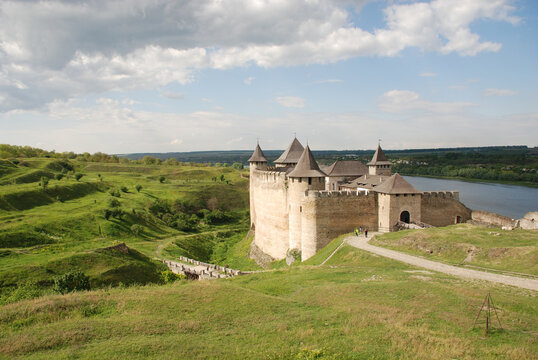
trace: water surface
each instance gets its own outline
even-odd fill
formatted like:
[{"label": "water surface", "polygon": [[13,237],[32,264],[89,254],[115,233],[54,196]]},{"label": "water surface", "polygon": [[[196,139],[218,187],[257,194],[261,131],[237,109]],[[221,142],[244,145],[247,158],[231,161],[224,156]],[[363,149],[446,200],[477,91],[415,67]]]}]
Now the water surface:
[{"label": "water surface", "polygon": [[460,201],[472,210],[483,210],[492,212],[507,216],[516,219],[522,218],[528,211],[538,211],[538,189],[521,186],[501,184],[473,182],[467,182],[463,181],[420,177],[404,176],[405,179],[418,190],[423,191],[435,191],[452,190],[459,191],[460,195]]}]

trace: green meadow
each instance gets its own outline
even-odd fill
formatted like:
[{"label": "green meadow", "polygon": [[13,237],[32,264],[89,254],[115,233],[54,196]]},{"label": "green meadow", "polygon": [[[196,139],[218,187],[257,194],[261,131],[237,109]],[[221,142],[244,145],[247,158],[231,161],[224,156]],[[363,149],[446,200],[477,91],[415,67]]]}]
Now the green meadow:
[{"label": "green meadow", "polygon": [[[479,281],[471,281],[428,271],[370,254],[344,244],[326,264],[319,265],[341,244],[345,236],[335,239],[310,260],[287,267],[284,261],[272,262],[264,270],[249,258],[248,172],[234,167],[170,163],[98,162],[37,157],[0,160],[0,355],[0,359],[145,359],[534,359],[538,351],[538,311],[535,292]],[[445,228],[398,232],[377,238],[377,244],[457,264],[468,256],[468,246],[474,246],[473,265],[536,274],[536,233],[482,228],[460,225]],[[181,255],[242,270],[255,270],[259,272],[227,279],[196,281],[180,280],[165,284],[161,275],[165,269],[162,258],[173,259]],[[62,295],[53,293],[54,279],[75,269],[88,276],[91,289]],[[484,313],[473,329],[473,323],[488,291],[493,296],[501,325],[493,318],[489,334],[484,338]],[[489,260],[479,252],[500,247],[514,249],[499,262]],[[420,249],[408,244],[421,240]]]}]

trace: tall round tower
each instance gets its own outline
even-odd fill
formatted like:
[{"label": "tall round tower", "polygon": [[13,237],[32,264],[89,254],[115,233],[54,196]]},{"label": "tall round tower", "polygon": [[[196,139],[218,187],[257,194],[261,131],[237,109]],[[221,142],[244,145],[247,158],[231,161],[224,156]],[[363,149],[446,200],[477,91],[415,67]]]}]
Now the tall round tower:
[{"label": "tall round tower", "polygon": [[248,160],[250,165],[249,189],[250,197],[250,210],[251,228],[255,227],[256,216],[255,207],[255,193],[257,186],[258,177],[256,172],[260,170],[267,170],[267,160],[262,150],[258,143],[252,155]]},{"label": "tall round tower", "polygon": [[302,202],[306,191],[311,190],[325,190],[325,178],[326,174],[321,171],[308,145],[307,145],[294,169],[288,174],[289,202],[289,249],[302,249],[302,226],[301,222],[303,209],[302,208]]}]

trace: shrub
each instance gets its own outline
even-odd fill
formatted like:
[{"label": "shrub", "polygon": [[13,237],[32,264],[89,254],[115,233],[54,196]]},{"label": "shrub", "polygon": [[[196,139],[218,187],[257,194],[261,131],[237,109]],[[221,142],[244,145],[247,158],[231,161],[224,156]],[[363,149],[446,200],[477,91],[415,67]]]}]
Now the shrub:
[{"label": "shrub", "polygon": [[167,179],[163,176],[160,176],[159,178],[159,182],[161,183],[165,183],[163,182]]},{"label": "shrub", "polygon": [[138,183],[135,187],[136,191],[139,192],[140,192],[143,187],[139,184]]},{"label": "shrub", "polygon": [[230,221],[232,217],[228,214],[218,209],[213,211],[212,211],[205,216],[205,219],[208,224],[220,224],[225,223]]},{"label": "shrub", "polygon": [[122,219],[125,214],[125,212],[120,208],[116,208],[118,207],[111,209],[111,216],[119,220],[123,220]]},{"label": "shrub", "polygon": [[85,174],[78,173],[74,175],[76,176],[75,177],[76,181],[79,181],[84,175]]},{"label": "shrub", "polygon": [[42,190],[45,191],[46,191],[47,186],[49,182],[49,178],[45,176],[42,176],[41,179],[41,181],[39,185],[42,186]]},{"label": "shrub", "polygon": [[173,272],[170,270],[166,270],[161,272],[160,276],[161,280],[164,284],[172,283],[176,281],[177,280],[186,279],[186,276],[181,274],[177,274]]},{"label": "shrub", "polygon": [[59,181],[64,177],[64,174],[60,173],[59,173],[55,175],[55,179]]},{"label": "shrub", "polygon": [[137,224],[133,224],[130,228],[131,232],[136,236],[137,236],[143,231],[143,227],[141,225]]},{"label": "shrub", "polygon": [[65,274],[54,278],[54,285],[53,289],[56,293],[63,294],[75,291],[90,290],[89,277],[85,275],[82,271],[78,270],[74,270],[69,272]]},{"label": "shrub", "polygon": [[112,211],[109,209],[105,209],[104,212],[104,216],[106,220],[109,220],[112,214]]},{"label": "shrub", "polygon": [[240,170],[244,168],[244,165],[241,163],[236,163],[238,162],[232,164],[233,169],[234,168]]},{"label": "shrub", "polygon": [[120,201],[119,200],[115,198],[110,198],[112,199],[109,199],[108,203],[109,207],[116,208],[116,207],[120,207],[121,205]]},{"label": "shrub", "polygon": [[121,197],[121,195],[119,191],[120,190],[115,189],[111,189],[109,192],[110,195],[116,197]]},{"label": "shrub", "polygon": [[191,215],[190,217],[186,214],[182,213],[177,215],[176,215],[174,220],[171,225],[175,228],[181,231],[188,232],[190,232],[196,230],[198,225],[198,217],[195,215]]},{"label": "shrub", "polygon": [[121,189],[122,192],[127,193],[129,192],[127,187],[126,186],[122,186]]}]

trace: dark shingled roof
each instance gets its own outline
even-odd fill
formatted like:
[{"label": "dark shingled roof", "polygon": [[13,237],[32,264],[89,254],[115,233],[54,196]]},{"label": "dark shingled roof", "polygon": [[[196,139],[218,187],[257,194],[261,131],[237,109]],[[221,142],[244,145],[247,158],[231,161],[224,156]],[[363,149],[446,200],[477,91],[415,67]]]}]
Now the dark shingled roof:
[{"label": "dark shingled roof", "polygon": [[295,138],[288,147],[280,157],[274,161],[274,163],[281,164],[296,164],[301,156],[304,150],[304,148],[298,140]]},{"label": "dark shingled roof", "polygon": [[383,182],[380,186],[375,187],[375,191],[386,194],[420,194],[421,192],[417,190],[410,184],[401,176],[397,173],[396,173]]},{"label": "dark shingled roof", "polygon": [[250,162],[267,162],[267,160],[264,154],[259,145],[258,143],[252,155],[248,160]]},{"label": "dark shingled roof", "polygon": [[379,144],[378,145],[377,149],[371,161],[366,164],[369,165],[387,165],[392,163],[387,159],[387,158],[384,153]]},{"label": "dark shingled roof", "polygon": [[297,164],[293,170],[287,175],[290,177],[325,177],[326,175],[320,169],[310,150],[309,146],[307,145],[302,154]]},{"label": "dark shingled roof", "polygon": [[339,177],[337,176],[346,177],[356,177],[367,174],[368,170],[366,166],[361,162],[357,160],[338,160],[325,171],[328,176],[333,177]]}]

